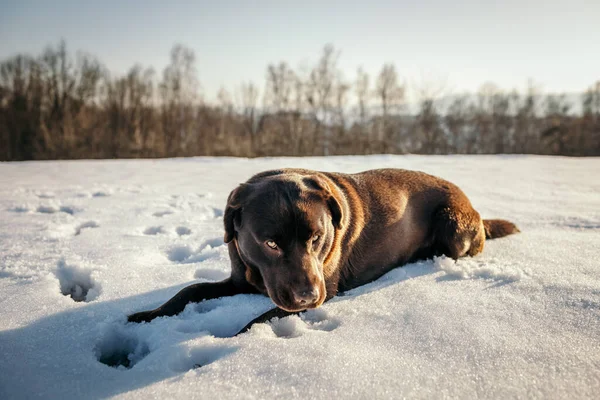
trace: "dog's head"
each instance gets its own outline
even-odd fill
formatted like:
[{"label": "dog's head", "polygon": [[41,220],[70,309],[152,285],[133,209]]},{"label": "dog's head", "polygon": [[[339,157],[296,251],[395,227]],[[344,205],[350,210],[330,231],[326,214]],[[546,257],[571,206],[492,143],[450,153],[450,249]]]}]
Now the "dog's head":
[{"label": "dog's head", "polygon": [[224,214],[225,243],[234,241],[239,255],[246,266],[246,279],[260,290],[266,293],[278,307],[288,311],[299,311],[320,306],[327,297],[323,266],[335,243],[336,231],[342,227],[342,209],[339,199],[339,192],[335,193],[326,179],[318,175],[306,176],[290,173],[275,173],[258,178],[254,178],[232,191]]}]

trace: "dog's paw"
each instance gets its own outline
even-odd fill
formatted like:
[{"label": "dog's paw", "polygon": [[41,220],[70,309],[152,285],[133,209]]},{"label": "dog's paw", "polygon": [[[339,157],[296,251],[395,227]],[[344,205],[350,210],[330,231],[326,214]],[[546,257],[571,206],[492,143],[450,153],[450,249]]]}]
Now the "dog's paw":
[{"label": "dog's paw", "polygon": [[135,323],[150,322],[152,319],[156,318],[156,314],[153,310],[151,311],[144,311],[136,313],[129,315],[127,321],[130,322]]}]

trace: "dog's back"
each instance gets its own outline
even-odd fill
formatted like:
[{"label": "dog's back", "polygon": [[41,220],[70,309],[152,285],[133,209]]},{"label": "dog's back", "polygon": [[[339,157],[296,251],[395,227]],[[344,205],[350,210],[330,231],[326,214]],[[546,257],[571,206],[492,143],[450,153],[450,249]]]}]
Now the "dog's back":
[{"label": "dog's back", "polygon": [[[462,190],[451,182],[422,172],[399,169],[376,169],[355,174],[323,173],[343,192],[352,215],[352,221],[345,232],[341,244],[344,248],[342,253],[347,255],[341,271],[340,290],[345,290],[372,281],[397,266],[416,260],[443,254],[456,258],[466,255],[474,255],[482,251],[486,238],[501,237],[518,231],[515,225],[505,220],[482,220]],[[301,175],[309,171],[297,170]]]}]

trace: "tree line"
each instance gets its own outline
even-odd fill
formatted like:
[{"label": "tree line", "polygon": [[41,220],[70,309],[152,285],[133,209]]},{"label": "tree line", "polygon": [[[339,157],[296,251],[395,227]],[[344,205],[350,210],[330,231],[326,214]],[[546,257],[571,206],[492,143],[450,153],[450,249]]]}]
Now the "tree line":
[{"label": "tree line", "polygon": [[214,102],[203,101],[194,51],[181,45],[174,46],[169,64],[159,76],[153,69],[135,65],[123,76],[112,76],[101,62],[90,54],[79,52],[72,56],[64,41],[55,46],[49,46],[37,57],[21,54],[0,62],[0,160],[166,157],[185,156],[299,156],[388,153],[451,154],[527,153],[578,156],[600,156],[600,80],[580,95],[577,105],[570,96],[553,94],[543,95],[531,85],[525,93],[502,90],[492,84],[484,84],[477,93],[453,96],[442,101],[438,90],[426,85],[416,90],[418,105],[410,111],[407,105],[407,86],[401,79],[394,64],[385,64],[374,78],[360,68],[353,79],[344,79],[338,65],[340,52],[330,45],[325,46],[317,63],[306,69],[296,71],[285,62],[267,65],[264,89],[251,82],[241,84],[233,93],[222,87]]}]

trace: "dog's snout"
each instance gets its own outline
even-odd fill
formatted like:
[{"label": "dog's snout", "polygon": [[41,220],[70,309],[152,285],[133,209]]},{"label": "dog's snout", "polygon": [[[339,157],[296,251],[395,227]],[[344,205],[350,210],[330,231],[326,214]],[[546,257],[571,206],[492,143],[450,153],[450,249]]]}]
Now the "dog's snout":
[{"label": "dog's snout", "polygon": [[319,297],[319,289],[315,287],[308,287],[300,289],[294,292],[294,297],[297,303],[301,305],[309,305],[317,301]]}]

